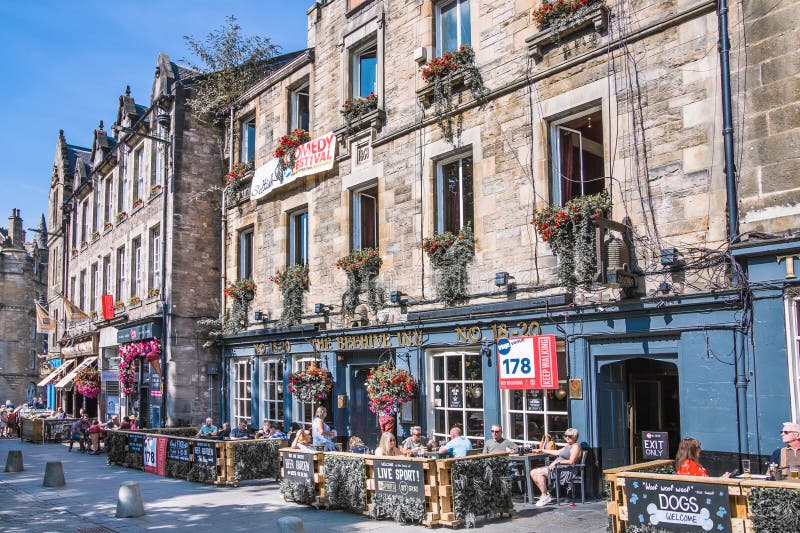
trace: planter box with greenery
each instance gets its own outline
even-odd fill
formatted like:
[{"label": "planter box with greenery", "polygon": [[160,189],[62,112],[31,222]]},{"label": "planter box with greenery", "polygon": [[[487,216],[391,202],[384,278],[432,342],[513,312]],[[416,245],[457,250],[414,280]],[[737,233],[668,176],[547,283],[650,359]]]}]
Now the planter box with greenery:
[{"label": "planter box with greenery", "polygon": [[252,178],[254,164],[252,161],[245,163],[237,163],[225,177],[225,189],[226,207],[232,207],[244,201],[249,198],[249,185]]},{"label": "planter box with greenery", "polygon": [[544,47],[551,44],[556,44],[568,36],[589,27],[598,33],[606,30],[608,24],[609,10],[604,0],[558,0],[544,4],[532,12],[532,18],[539,28],[540,32],[526,39],[529,50],[529,55],[538,61],[542,59]]},{"label": "planter box with greenery", "polygon": [[344,132],[348,136],[358,132],[369,127],[379,128],[385,115],[383,111],[378,108],[378,97],[373,92],[365,97],[361,97],[351,100],[346,100],[340,109],[340,113],[344,119],[346,124]]},{"label": "planter box with greenery", "polygon": [[282,136],[279,140],[278,146],[273,153],[273,157],[279,160],[275,173],[277,179],[282,180],[287,170],[293,169],[295,164],[295,154],[298,147],[305,143],[310,141],[310,137],[309,133],[302,129],[297,128],[288,135]]},{"label": "planter box with greenery", "polygon": [[372,248],[364,248],[355,250],[337,260],[336,264],[337,268],[345,272],[347,279],[347,287],[342,296],[342,311],[345,316],[352,317],[357,306],[361,303],[361,296],[365,291],[367,296],[366,303],[374,313],[384,304],[384,291],[377,286],[377,279],[382,263],[379,251]]},{"label": "planter box with greenery", "polygon": [[281,316],[278,322],[278,327],[289,327],[300,323],[302,316],[302,312],[304,293],[308,290],[309,284],[309,274],[308,267],[304,265],[295,264],[283,271],[279,271],[274,275],[270,277],[270,281],[276,284],[281,292],[281,297],[283,306]]},{"label": "planter box with greenery", "polygon": [[422,246],[438,276],[436,283],[436,296],[447,306],[465,302],[469,296],[467,285],[468,281],[467,266],[474,258],[474,239],[471,225],[465,225],[457,235],[450,232],[439,233],[423,240]]},{"label": "planter box with greenery", "polygon": [[250,277],[237,282],[233,282],[228,284],[224,291],[225,295],[232,298],[232,302],[230,312],[226,321],[228,325],[227,332],[231,333],[240,331],[246,327],[248,318],[249,303],[254,299],[256,288],[256,284]]}]

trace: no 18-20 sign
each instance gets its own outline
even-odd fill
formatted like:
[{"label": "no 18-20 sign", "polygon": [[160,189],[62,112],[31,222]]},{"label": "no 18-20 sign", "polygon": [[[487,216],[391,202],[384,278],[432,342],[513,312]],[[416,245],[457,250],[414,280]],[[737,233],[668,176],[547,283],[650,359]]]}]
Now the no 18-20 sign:
[{"label": "no 18-20 sign", "polygon": [[502,339],[497,340],[499,383],[499,389],[558,389],[558,373],[555,335],[540,335]]}]

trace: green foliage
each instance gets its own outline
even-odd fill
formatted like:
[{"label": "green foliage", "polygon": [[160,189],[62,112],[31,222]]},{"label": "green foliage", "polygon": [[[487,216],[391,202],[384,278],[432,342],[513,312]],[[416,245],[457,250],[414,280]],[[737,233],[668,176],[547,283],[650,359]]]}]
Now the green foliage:
[{"label": "green foliage", "polygon": [[165,467],[165,473],[166,477],[178,479],[188,479],[190,470],[191,472],[192,463],[189,462],[167,459]]},{"label": "green foliage", "polygon": [[398,495],[393,495],[377,493],[373,496],[370,512],[370,516],[375,519],[384,518],[390,518],[396,522],[405,524],[407,523],[420,524],[425,518],[425,501],[414,498],[409,498]]},{"label": "green foliage", "polygon": [[123,465],[125,461],[125,434],[119,433],[115,431],[109,431],[105,440],[105,445],[108,457],[108,461],[112,464]]},{"label": "green foliage", "polygon": [[340,113],[344,118],[346,122],[348,136],[354,132],[353,125],[357,120],[368,113],[377,109],[378,103],[378,96],[371,92],[365,97],[358,97],[352,100],[346,100],[340,109]]},{"label": "green foliage", "polygon": [[191,465],[187,473],[185,479],[189,481],[207,484],[213,484],[216,482],[217,474],[217,467],[203,466],[192,463],[187,463]]},{"label": "green foliage", "polygon": [[280,491],[285,500],[307,505],[313,503],[315,500],[315,494],[313,485],[309,483],[304,483],[285,478],[280,480]]},{"label": "green foliage", "polygon": [[336,264],[337,268],[343,270],[347,277],[347,287],[342,297],[342,311],[344,315],[352,317],[356,308],[361,302],[361,294],[367,292],[367,304],[371,310],[376,311],[382,306],[385,300],[385,291],[378,287],[377,280],[382,263],[379,251],[372,248],[355,250],[337,260]]},{"label": "green foliage", "polygon": [[354,457],[325,454],[324,465],[326,488],[326,495],[328,499],[328,508],[333,509],[340,509],[361,514],[366,508],[366,473],[364,459],[359,457]]},{"label": "green foliage", "polygon": [[159,428],[147,429],[144,433],[149,433],[167,436],[182,437],[186,437],[191,438],[196,436],[199,428],[195,427],[177,427],[173,428]]},{"label": "green foliage", "polygon": [[467,527],[474,527],[477,515],[491,515],[510,512],[513,507],[511,488],[511,481],[508,475],[509,462],[507,456],[490,456],[456,461],[452,462],[453,504],[456,519],[465,521]]},{"label": "green foliage", "polygon": [[782,533],[792,531],[800,531],[800,485],[798,489],[757,487],[751,488],[748,497],[748,502],[751,512],[751,517],[754,531],[758,533]]},{"label": "green foliage", "polygon": [[269,60],[276,56],[278,49],[269,39],[256,36],[243,36],[235,16],[229,16],[218,30],[210,32],[202,42],[191,36],[184,37],[190,50],[197,57],[198,62],[183,60],[191,68],[204,74],[194,80],[194,93],[187,103],[201,119],[219,126],[224,124],[229,115],[229,111],[239,97],[257,81],[266,75],[270,66]]},{"label": "green foliage", "polygon": [[253,441],[237,441],[232,444],[235,482],[254,479],[276,478],[280,476],[281,463],[278,451],[285,442],[279,439],[261,439]]},{"label": "green foliage", "polygon": [[438,273],[436,288],[437,298],[449,306],[464,302],[469,298],[467,265],[474,259],[474,238],[471,226],[467,224],[455,235],[449,231],[437,234],[423,240],[422,247],[427,254],[433,267]]},{"label": "green foliage", "polygon": [[308,291],[309,281],[309,272],[307,265],[296,264],[289,267],[284,271],[279,271],[274,275],[270,277],[270,281],[274,282],[280,290],[282,295],[283,309],[278,323],[278,327],[289,327],[300,323],[302,318],[302,311],[304,292]]}]

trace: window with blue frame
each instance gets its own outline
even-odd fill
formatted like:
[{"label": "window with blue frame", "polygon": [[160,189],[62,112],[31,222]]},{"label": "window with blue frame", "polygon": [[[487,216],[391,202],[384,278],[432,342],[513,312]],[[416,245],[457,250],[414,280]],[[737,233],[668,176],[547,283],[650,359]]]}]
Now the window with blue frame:
[{"label": "window with blue frame", "polygon": [[436,49],[437,55],[442,56],[444,52],[456,50],[462,45],[471,45],[470,0],[452,0],[438,3],[436,7]]},{"label": "window with blue frame", "polygon": [[255,143],[256,121],[254,116],[241,121],[241,162],[246,163],[254,160],[255,154]]}]

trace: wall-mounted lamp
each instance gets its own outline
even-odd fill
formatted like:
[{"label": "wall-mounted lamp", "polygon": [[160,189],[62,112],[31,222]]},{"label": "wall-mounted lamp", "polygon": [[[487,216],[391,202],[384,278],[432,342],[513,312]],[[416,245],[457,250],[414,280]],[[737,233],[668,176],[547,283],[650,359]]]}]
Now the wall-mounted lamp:
[{"label": "wall-mounted lamp", "polygon": [[492,367],[492,355],[493,355],[491,347],[489,343],[484,343],[481,348],[480,355],[486,357],[487,361],[487,366]]},{"label": "wall-mounted lamp", "polygon": [[516,284],[509,280],[514,280],[515,278],[507,272],[497,272],[495,275],[495,285],[498,287],[506,286],[508,292],[512,292],[516,290]]},{"label": "wall-mounted lamp", "polygon": [[407,295],[400,291],[392,291],[390,294],[390,302],[394,304],[398,304],[402,306],[408,305],[408,299],[403,297]]},{"label": "wall-mounted lamp", "polygon": [[262,322],[264,321],[266,317],[265,317],[263,312],[259,310],[258,310],[254,312],[253,318],[255,322]]},{"label": "wall-mounted lamp", "polygon": [[320,314],[326,315],[333,309],[332,305],[317,303],[314,306],[314,313],[319,315]]}]

